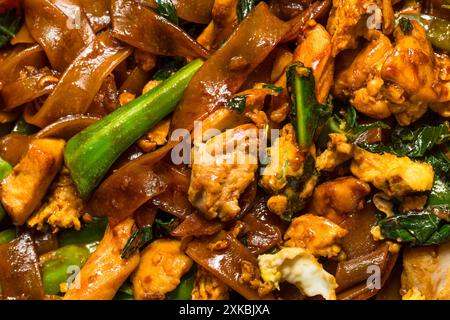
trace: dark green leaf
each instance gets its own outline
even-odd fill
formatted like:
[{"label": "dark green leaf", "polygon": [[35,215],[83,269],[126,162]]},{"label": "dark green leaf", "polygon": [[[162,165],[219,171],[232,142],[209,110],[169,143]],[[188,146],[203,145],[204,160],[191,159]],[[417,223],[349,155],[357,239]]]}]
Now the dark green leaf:
[{"label": "dark green leaf", "polygon": [[402,17],[399,21],[399,25],[403,33],[407,34],[412,31],[413,27],[413,26],[408,18]]},{"label": "dark green leaf", "polygon": [[391,142],[387,145],[383,143],[374,144],[370,145],[366,144],[360,144],[361,147],[372,152],[381,153],[389,153],[401,156],[407,156],[413,158],[418,158],[422,157],[435,146],[447,142],[450,138],[447,123],[443,123],[437,126],[431,126],[427,125],[419,127],[413,130],[414,129],[399,126],[394,129],[391,135]]},{"label": "dark green leaf", "polygon": [[10,40],[19,31],[21,24],[21,17],[16,16],[16,10],[12,9],[1,15],[0,16],[0,48],[7,44]]},{"label": "dark green leaf", "polygon": [[251,11],[256,5],[260,0],[238,0],[236,12],[237,12],[238,21],[240,22],[246,18]]},{"label": "dark green leaf", "polygon": [[165,18],[172,23],[176,25],[180,24],[179,23],[179,22],[175,6],[174,5],[171,0],[156,0],[157,5],[156,9],[157,13]]},{"label": "dark green leaf", "polygon": [[271,90],[275,93],[280,94],[283,92],[283,88],[272,84],[265,84],[264,83],[263,88],[266,88]]},{"label": "dark green leaf", "polygon": [[12,130],[12,133],[15,133],[25,135],[31,135],[39,131],[41,129],[29,123],[28,123],[22,118],[20,118],[15,124]]},{"label": "dark green leaf", "polygon": [[145,226],[135,231],[131,236],[124,247],[121,254],[121,258],[123,259],[127,259],[130,257],[153,238],[152,227],[150,226]]},{"label": "dark green leaf", "polygon": [[164,59],[164,63],[162,63],[162,66],[157,70],[153,76],[153,79],[156,80],[163,81],[167,79],[180,69],[185,63],[185,62],[184,58],[180,57],[177,57],[173,58],[168,59],[170,60]]},{"label": "dark green leaf", "polygon": [[227,102],[226,107],[237,111],[240,113],[244,112],[246,105],[246,96],[244,95],[240,95],[232,98],[232,99]]},{"label": "dark green leaf", "polygon": [[433,187],[430,193],[428,200],[428,206],[434,207],[435,206],[446,206],[450,211],[450,159],[441,151],[437,151],[429,155],[424,160],[432,165],[435,173],[435,177]]},{"label": "dark green leaf", "polygon": [[412,212],[405,214],[401,214],[383,219],[379,222],[382,234],[385,238],[395,240],[399,242],[408,242],[414,245],[432,245],[439,244],[447,240],[450,235],[450,226],[438,217],[430,210],[425,210],[420,212]]}]

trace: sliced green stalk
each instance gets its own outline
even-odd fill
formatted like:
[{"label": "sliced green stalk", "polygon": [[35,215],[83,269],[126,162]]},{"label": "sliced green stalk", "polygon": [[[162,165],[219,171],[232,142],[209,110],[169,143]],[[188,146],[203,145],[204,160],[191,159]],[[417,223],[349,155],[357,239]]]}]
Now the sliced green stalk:
[{"label": "sliced green stalk", "polygon": [[322,107],[317,101],[315,95],[315,82],[311,69],[305,67],[300,63],[296,64],[292,64],[288,69],[287,73],[288,87],[291,97],[292,102],[291,121],[296,129],[298,142],[302,149],[308,149],[313,142],[314,137],[319,121],[319,114]]},{"label": "sliced green stalk", "polygon": [[112,165],[124,151],[128,149],[141,136],[169,114],[174,111],[191,79],[204,62],[200,60],[194,60],[152,90],[115,111],[87,128],[68,141],[65,152],[65,162],[70,172],[72,178],[82,198],[87,199],[99,184]]},{"label": "sliced green stalk", "polygon": [[42,276],[45,293],[49,295],[57,295],[60,291],[60,284],[66,282],[69,277],[75,278],[76,274],[88,259],[91,253],[86,247],[75,245],[67,245],[47,254],[51,257],[42,264]]},{"label": "sliced green stalk", "polygon": [[0,244],[4,244],[9,242],[14,239],[15,239],[16,235],[16,230],[14,229],[6,229],[8,230],[1,231],[0,234]]},{"label": "sliced green stalk", "polygon": [[[14,168],[8,162],[0,158],[0,182],[7,177],[12,170]],[[0,203],[0,222],[5,218],[6,214],[6,212],[2,205]]]}]

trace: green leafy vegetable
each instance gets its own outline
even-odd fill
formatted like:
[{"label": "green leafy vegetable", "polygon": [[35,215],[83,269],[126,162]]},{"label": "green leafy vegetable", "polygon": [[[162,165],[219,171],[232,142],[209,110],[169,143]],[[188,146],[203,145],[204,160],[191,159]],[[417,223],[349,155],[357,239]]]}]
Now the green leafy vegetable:
[{"label": "green leafy vegetable", "polygon": [[411,32],[413,28],[413,26],[408,18],[402,17],[399,21],[399,25],[403,33],[407,34]]},{"label": "green leafy vegetable", "polygon": [[347,138],[349,142],[354,142],[358,144],[363,134],[372,129],[380,128],[383,129],[388,129],[391,127],[385,123],[381,121],[377,121],[369,123],[361,124],[358,123],[358,118],[357,113],[355,109],[351,107],[347,109],[347,113],[345,119],[336,114],[332,115],[328,120],[322,129],[318,139],[318,143],[319,148],[325,148],[329,137],[327,136],[331,133],[340,133],[344,134]]},{"label": "green leafy vegetable", "polygon": [[260,0],[238,0],[236,11],[237,13],[238,21],[240,22],[246,18],[251,11],[256,5],[259,1]]},{"label": "green leafy vegetable", "polygon": [[271,90],[275,93],[280,94],[283,92],[283,88],[272,84],[265,84],[264,83],[263,88],[266,88]]},{"label": "green leafy vegetable", "polygon": [[22,20],[20,16],[17,16],[15,8],[1,15],[0,16],[0,48],[6,45],[15,34],[19,31],[21,24]]},{"label": "green leafy vegetable", "polygon": [[383,143],[373,144],[361,144],[360,146],[372,152],[381,153],[391,153],[400,156],[407,156],[413,158],[423,157],[427,152],[437,145],[442,144],[450,140],[450,136],[448,126],[445,122],[436,126],[425,125],[414,130],[408,127],[397,126],[393,131],[391,135],[391,142],[387,145]]},{"label": "green leafy vegetable", "polygon": [[22,118],[20,118],[15,124],[12,130],[12,133],[15,133],[25,135],[31,135],[39,131],[41,129],[29,123],[28,123]]},{"label": "green leafy vegetable", "polygon": [[290,222],[295,214],[305,206],[307,199],[303,199],[300,194],[300,193],[305,187],[307,183],[317,172],[315,169],[315,160],[312,155],[308,154],[305,160],[303,167],[303,174],[298,177],[287,176],[287,186],[284,191],[284,195],[288,198],[288,210],[281,215],[281,218],[285,221]]},{"label": "green leafy vegetable", "polygon": [[450,159],[441,151],[437,151],[425,157],[425,161],[432,165],[435,173],[435,177],[433,187],[430,193],[428,200],[428,206],[433,207],[440,207],[445,206],[450,213]]},{"label": "green leafy vegetable", "polygon": [[226,107],[230,109],[235,110],[240,113],[244,112],[246,105],[246,96],[244,95],[239,95],[232,98],[232,99],[227,102]]},{"label": "green leafy vegetable", "polygon": [[410,212],[406,214],[400,214],[380,220],[379,224],[382,234],[385,238],[395,240],[399,242],[408,242],[414,245],[432,245],[439,244],[449,239],[450,233],[450,225],[436,215],[433,211],[439,209],[435,209],[431,210],[426,210],[419,212]]},{"label": "green leafy vegetable", "polygon": [[153,239],[153,235],[152,228],[151,226],[146,226],[137,230],[131,235],[123,249],[121,254],[121,258],[123,259],[127,259],[130,257],[142,247],[146,244],[151,240]]},{"label": "green leafy vegetable", "polygon": [[165,18],[172,23],[178,26],[179,22],[179,21],[175,6],[174,5],[171,0],[156,0],[157,7],[156,8],[157,13]]},{"label": "green leafy vegetable", "polygon": [[287,68],[287,76],[288,90],[290,94],[292,103],[290,119],[296,129],[298,143],[302,149],[307,150],[313,142],[316,131],[324,119],[328,119],[330,112],[329,106],[319,104],[316,99],[315,92],[315,83],[312,70],[303,66],[301,63],[294,63]]}]

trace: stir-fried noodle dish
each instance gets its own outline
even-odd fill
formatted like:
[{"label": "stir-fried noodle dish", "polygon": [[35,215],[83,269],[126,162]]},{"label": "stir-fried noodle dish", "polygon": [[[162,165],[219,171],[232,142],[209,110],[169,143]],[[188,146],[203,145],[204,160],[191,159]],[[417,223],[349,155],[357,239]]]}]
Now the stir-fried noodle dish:
[{"label": "stir-fried noodle dish", "polygon": [[8,300],[336,300],[423,300],[450,299],[450,0],[0,0],[0,298]]}]

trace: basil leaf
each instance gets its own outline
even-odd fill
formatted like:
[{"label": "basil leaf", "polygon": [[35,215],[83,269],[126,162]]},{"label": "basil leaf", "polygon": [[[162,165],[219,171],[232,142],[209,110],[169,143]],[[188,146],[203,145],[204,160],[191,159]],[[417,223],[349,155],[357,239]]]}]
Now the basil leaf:
[{"label": "basil leaf", "polygon": [[398,126],[393,131],[391,135],[391,143],[387,144],[382,143],[374,144],[360,144],[361,147],[369,151],[379,153],[389,153],[401,156],[407,156],[413,158],[417,158],[422,157],[435,146],[442,144],[450,140],[450,136],[448,127],[446,123],[443,123],[437,126],[430,126],[428,125],[422,126],[414,130],[412,129]]},{"label": "basil leaf", "polygon": [[446,223],[434,214],[433,210],[425,210],[420,212],[410,212],[406,214],[401,214],[386,218],[379,221],[379,224],[382,234],[385,238],[395,240],[399,242],[408,242],[414,245],[432,245],[439,244],[449,239],[450,235],[450,225]]},{"label": "basil leaf", "polygon": [[280,94],[283,92],[283,88],[272,84],[265,84],[264,83],[263,88],[266,88],[271,90],[275,93]]},{"label": "basil leaf", "polygon": [[175,6],[174,5],[171,0],[156,0],[157,7],[156,8],[157,13],[165,18],[172,23],[176,25],[180,24],[179,23],[179,22]]},{"label": "basil leaf", "polygon": [[246,96],[244,95],[234,96],[231,100],[230,99],[227,103],[225,107],[238,111],[239,113],[243,113],[245,109],[246,105]]},{"label": "basil leaf", "polygon": [[238,19],[239,23],[240,22],[246,18],[251,11],[256,5],[259,1],[260,0],[238,0],[236,11]]},{"label": "basil leaf", "polygon": [[5,13],[0,16],[0,48],[6,45],[10,40],[19,30],[21,25],[22,19],[20,16],[18,17],[15,9],[11,9]]},{"label": "basil leaf", "polygon": [[410,33],[411,30],[412,32],[413,26],[408,18],[403,17],[398,21],[401,31],[406,34]]},{"label": "basil leaf", "polygon": [[123,259],[127,259],[130,257],[153,238],[152,227],[150,226],[146,226],[137,230],[131,235],[123,249],[121,254],[121,258]]}]

